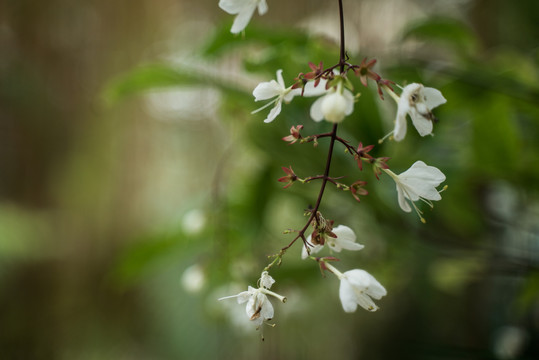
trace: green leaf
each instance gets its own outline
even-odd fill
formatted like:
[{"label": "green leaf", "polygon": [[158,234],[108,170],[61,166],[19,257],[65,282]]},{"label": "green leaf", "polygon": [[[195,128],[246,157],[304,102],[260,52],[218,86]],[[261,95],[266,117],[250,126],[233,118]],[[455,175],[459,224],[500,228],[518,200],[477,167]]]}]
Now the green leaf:
[{"label": "green leaf", "polygon": [[114,79],[106,85],[103,94],[104,101],[108,104],[113,104],[129,96],[153,90],[174,87],[179,87],[191,85],[202,85],[215,86],[223,90],[244,93],[244,90],[237,87],[225,77],[220,77],[219,74],[208,74],[199,69],[195,69],[190,66],[184,66],[168,64],[149,64],[134,69],[127,73],[121,75]]},{"label": "green leaf", "polygon": [[195,83],[193,76],[190,76],[166,64],[153,64],[137,68],[112,80],[105,88],[103,95],[106,102],[110,104],[116,102],[124,97],[153,89],[160,88],[191,84]]}]

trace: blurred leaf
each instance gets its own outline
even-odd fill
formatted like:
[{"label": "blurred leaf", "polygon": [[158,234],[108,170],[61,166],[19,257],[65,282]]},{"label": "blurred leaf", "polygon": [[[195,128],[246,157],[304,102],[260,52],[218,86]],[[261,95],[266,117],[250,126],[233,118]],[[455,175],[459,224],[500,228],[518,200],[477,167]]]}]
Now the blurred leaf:
[{"label": "blurred leaf", "polygon": [[190,67],[170,64],[150,64],[135,69],[114,79],[106,85],[102,95],[107,104],[112,104],[128,96],[156,89],[171,87],[177,87],[191,85],[208,85],[215,86],[223,90],[239,92],[239,88],[225,78],[214,74],[206,74],[201,70]]},{"label": "blurred leaf", "polygon": [[113,103],[126,96],[157,88],[169,87],[174,86],[192,84],[196,83],[194,78],[177,70],[166,64],[154,64],[137,68],[112,80],[106,87],[104,93],[105,100],[109,103]]},{"label": "blurred leaf", "polygon": [[474,52],[477,48],[477,41],[475,36],[471,29],[465,24],[455,19],[443,17],[434,17],[414,23],[404,30],[402,39],[405,40],[410,38],[414,38],[427,41],[437,41],[445,43],[454,47],[459,52],[465,51]]}]

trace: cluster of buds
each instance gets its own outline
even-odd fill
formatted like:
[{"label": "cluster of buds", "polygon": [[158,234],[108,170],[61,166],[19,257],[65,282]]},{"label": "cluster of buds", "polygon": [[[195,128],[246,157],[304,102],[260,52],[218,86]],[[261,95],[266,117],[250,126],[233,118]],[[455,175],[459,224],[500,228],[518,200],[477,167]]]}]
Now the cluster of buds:
[{"label": "cluster of buds", "polygon": [[318,210],[314,216],[314,220],[311,223],[314,229],[311,235],[311,243],[315,245],[319,245],[323,246],[326,242],[326,239],[330,237],[333,238],[337,238],[337,235],[333,232],[333,228],[334,220],[326,220]]}]

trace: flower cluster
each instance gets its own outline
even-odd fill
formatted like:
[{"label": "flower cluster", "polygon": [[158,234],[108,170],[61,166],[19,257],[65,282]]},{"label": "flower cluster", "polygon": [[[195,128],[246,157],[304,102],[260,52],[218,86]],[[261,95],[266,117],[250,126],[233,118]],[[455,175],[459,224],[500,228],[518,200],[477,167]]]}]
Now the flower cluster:
[{"label": "flower cluster", "polygon": [[[386,289],[368,271],[357,269],[341,272],[329,262],[340,260],[332,255],[343,250],[358,251],[365,247],[357,242],[357,236],[350,227],[343,225],[334,226],[334,220],[325,219],[320,210],[324,192],[328,183],[335,185],[336,189],[349,192],[358,203],[361,196],[368,196],[367,183],[362,178],[346,184],[340,181],[344,176],[330,178],[329,173],[334,146],[339,143],[352,156],[360,172],[370,166],[377,180],[383,174],[388,175],[396,184],[397,203],[404,212],[411,212],[413,208],[422,222],[426,222],[422,212],[416,203],[420,200],[432,208],[433,202],[441,200],[441,192],[447,188],[437,189],[446,178],[442,171],[419,160],[408,169],[398,175],[390,169],[387,156],[375,156],[374,145],[353,144],[337,135],[338,126],[354,113],[360,94],[355,91],[352,80],[354,76],[365,87],[374,81],[380,99],[384,101],[384,95],[389,95],[397,105],[393,130],[380,140],[381,144],[387,137],[399,143],[405,139],[408,115],[419,135],[423,137],[433,133],[434,125],[438,120],[433,113],[434,109],[447,101],[439,90],[415,82],[402,87],[378,74],[374,69],[377,60],[364,58],[358,65],[350,63],[345,51],[344,39],[341,39],[341,49],[339,62],[326,68],[322,62],[317,63],[309,62],[310,71],[298,74],[286,87],[282,69],[277,70],[275,79],[258,84],[252,93],[255,101],[268,101],[265,105],[253,111],[252,114],[271,108],[264,120],[265,124],[273,122],[283,110],[283,104],[289,104],[297,96],[317,98],[310,105],[309,116],[315,122],[326,121],[332,125],[332,131],[305,136],[300,133],[305,127],[301,124],[290,127],[290,134],[281,138],[290,144],[312,143],[315,147],[320,139],[329,139],[328,155],[324,174],[300,178],[291,167],[281,167],[285,174],[277,180],[284,183],[284,188],[288,188],[296,182],[303,184],[321,181],[320,189],[315,205],[306,210],[307,221],[301,229],[284,231],[295,235],[290,243],[273,256],[273,261],[265,267],[260,278],[258,288],[248,287],[247,291],[221,299],[236,297],[239,303],[246,303],[246,315],[257,327],[273,318],[274,310],[267,296],[273,296],[284,302],[286,298],[269,290],[275,281],[267,272],[276,264],[280,264],[284,254],[298,240],[303,243],[301,258],[317,261],[323,274],[328,270],[340,280],[339,297],[345,312],[355,312],[358,306],[372,312],[379,308],[374,302],[387,294]],[[221,0],[219,6],[228,13],[236,15],[230,32],[238,33],[244,30],[257,8],[260,16],[268,10],[266,0]],[[344,33],[342,1],[339,0],[341,33]],[[329,248],[331,256],[321,257],[315,256],[325,248]],[[400,95],[394,90],[400,88]]]}]

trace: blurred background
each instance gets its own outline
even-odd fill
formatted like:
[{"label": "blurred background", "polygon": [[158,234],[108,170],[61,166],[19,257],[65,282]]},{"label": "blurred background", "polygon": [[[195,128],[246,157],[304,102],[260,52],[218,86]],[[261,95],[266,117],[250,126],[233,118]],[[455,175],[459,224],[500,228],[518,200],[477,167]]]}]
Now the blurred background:
[{"label": "blurred background", "polygon": [[[449,102],[434,111],[440,120],[432,137],[420,138],[411,125],[403,143],[386,142],[374,148],[373,155],[391,157],[389,165],[398,174],[420,159],[446,173],[448,189],[432,211],[424,207],[427,225],[398,208],[394,185],[386,176],[377,181],[368,168],[360,173],[352,158],[337,146],[331,175],[366,180],[369,193],[359,204],[348,194],[328,187],[322,207],[323,214],[354,229],[365,250],[340,256],[339,269],[363,268],[373,275],[389,290],[376,313],[345,314],[339,302],[337,278],[321,276],[316,263],[301,260],[299,243],[285,255],[282,266],[272,270],[275,291],[288,297],[286,305],[274,301],[276,327],[265,326],[265,342],[249,324],[242,305],[233,300],[217,302],[217,298],[238,293],[255,284],[269,256],[292,240],[282,230],[304,226],[303,210],[316,201],[318,183],[282,189],[276,179],[282,175],[281,166],[291,166],[301,177],[323,173],[328,142],[288,146],[281,140],[293,125],[304,124],[304,135],[329,131],[330,124],[316,124],[307,117],[312,99],[295,99],[271,125],[262,123],[266,112],[250,115],[257,107],[250,92],[261,81],[270,81],[281,68],[287,86],[299,72],[308,72],[308,62],[338,63],[338,1],[308,0],[268,0],[269,12],[262,17],[255,14],[244,35],[233,36],[229,31],[233,18],[218,8],[218,0],[86,0],[5,0],[0,3],[0,359],[537,359],[539,355],[539,50],[539,3],[535,0],[344,0],[349,61],[358,65],[365,56],[379,60],[374,70],[401,85],[417,81],[441,90]],[[374,87],[365,88],[354,78],[355,90],[362,94],[355,111],[340,127],[340,135],[354,143],[373,144],[391,130],[396,108],[391,99],[379,100]]]}]

